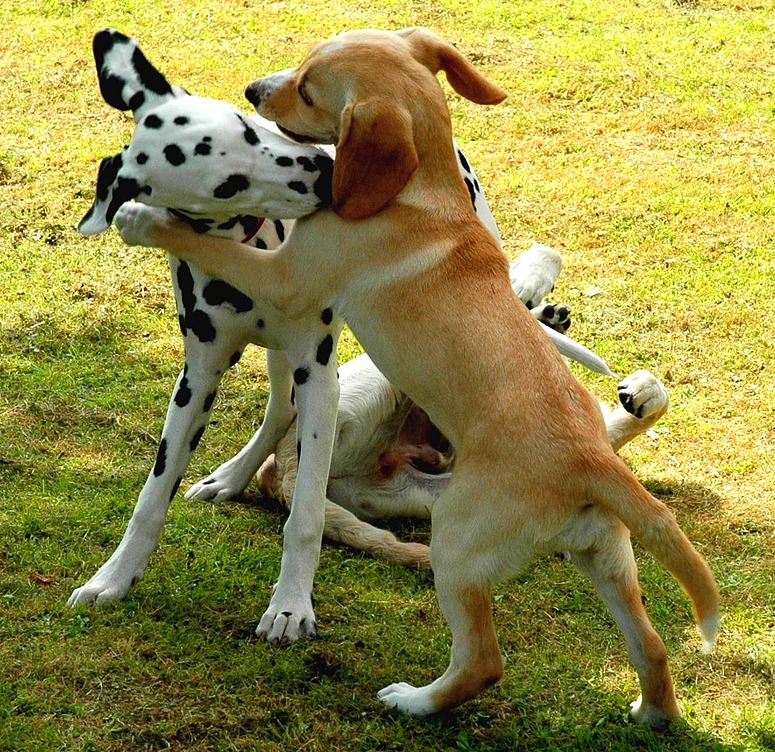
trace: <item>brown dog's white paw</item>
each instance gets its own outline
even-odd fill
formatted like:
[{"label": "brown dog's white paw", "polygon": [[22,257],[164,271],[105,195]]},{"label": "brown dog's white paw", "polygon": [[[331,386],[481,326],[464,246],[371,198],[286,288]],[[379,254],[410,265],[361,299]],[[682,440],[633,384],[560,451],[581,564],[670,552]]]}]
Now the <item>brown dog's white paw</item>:
[{"label": "brown dog's white paw", "polygon": [[642,724],[647,725],[653,728],[662,728],[668,725],[673,721],[680,717],[680,711],[676,708],[674,712],[667,712],[643,701],[642,694],[635,701],[631,703],[631,715],[633,719]]}]

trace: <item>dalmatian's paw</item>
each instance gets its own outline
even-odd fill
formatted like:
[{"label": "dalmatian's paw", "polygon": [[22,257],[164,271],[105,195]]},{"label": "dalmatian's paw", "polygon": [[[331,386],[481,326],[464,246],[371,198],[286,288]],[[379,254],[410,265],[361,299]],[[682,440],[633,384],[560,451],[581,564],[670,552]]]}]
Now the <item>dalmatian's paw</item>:
[{"label": "dalmatian's paw", "polygon": [[303,638],[310,638],[316,636],[316,623],[311,596],[291,598],[279,597],[277,588],[268,607],[261,619],[256,629],[256,634],[259,639],[263,639],[274,645],[282,645],[289,644]]},{"label": "dalmatian's paw", "polygon": [[248,462],[237,462],[235,457],[221,465],[210,475],[194,484],[185,494],[185,498],[206,501],[224,501],[234,498],[244,491],[254,474],[245,472],[244,467]]},{"label": "dalmatian's paw", "polygon": [[510,265],[510,278],[512,286],[517,295],[527,307],[531,309],[540,304],[545,296],[553,289],[562,269],[562,262],[560,253],[550,247],[540,244],[534,244]]},{"label": "dalmatian's paw", "polygon": [[136,246],[154,247],[153,231],[159,225],[168,222],[170,217],[166,209],[152,207],[139,203],[129,202],[121,205],[115,215],[113,222],[120,233],[122,238],[127,245]]},{"label": "dalmatian's paw", "polygon": [[626,377],[618,386],[618,393],[621,404],[628,412],[640,419],[648,418],[656,414],[663,414],[669,406],[669,396],[667,390],[660,380],[648,371],[644,370],[638,370]]},{"label": "dalmatian's paw", "polygon": [[567,306],[548,303],[543,303],[531,309],[532,315],[540,322],[560,333],[564,333],[570,328],[571,322],[570,310]]},{"label": "dalmatian's paw", "polygon": [[121,600],[134,585],[142,578],[144,567],[133,567],[118,559],[109,559],[88,582],[74,590],[67,601],[68,607],[94,603],[99,604],[104,602]]},{"label": "dalmatian's paw", "polygon": [[424,716],[434,713],[436,709],[431,696],[430,685],[418,688],[406,683],[395,683],[384,688],[378,692],[378,698],[389,707],[417,716]]}]

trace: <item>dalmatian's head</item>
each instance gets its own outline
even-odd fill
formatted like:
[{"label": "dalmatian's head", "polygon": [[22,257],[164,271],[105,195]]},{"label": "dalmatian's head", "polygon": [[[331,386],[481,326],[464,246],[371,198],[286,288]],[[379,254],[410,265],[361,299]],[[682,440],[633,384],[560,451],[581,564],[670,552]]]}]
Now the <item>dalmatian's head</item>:
[{"label": "dalmatian's head", "polygon": [[153,206],[169,208],[201,231],[253,225],[257,216],[284,219],[299,218],[331,203],[332,157],[321,148],[293,143],[278,133],[271,122],[249,117],[225,102],[188,95],[182,88],[170,85],[159,71],[150,64],[134,40],[114,30],[105,28],[96,34],[93,47],[101,94],[107,103],[121,110],[131,110],[137,123],[130,144],[117,155],[103,159],[99,168],[95,201],[78,226],[83,235],[94,235],[108,228],[121,204],[134,199]]}]

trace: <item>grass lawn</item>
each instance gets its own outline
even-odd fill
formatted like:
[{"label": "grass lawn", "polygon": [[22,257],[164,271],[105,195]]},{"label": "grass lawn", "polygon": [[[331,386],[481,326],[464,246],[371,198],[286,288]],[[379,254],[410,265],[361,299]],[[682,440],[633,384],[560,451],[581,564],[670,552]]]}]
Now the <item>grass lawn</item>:
[{"label": "grass lawn", "polygon": [[[775,318],[775,7],[772,0],[411,0],[250,2],[246,0],[16,0],[0,4],[0,688],[0,750],[464,750],[775,750],[775,361],[770,324]],[[183,360],[166,261],[161,253],[124,247],[114,232],[84,240],[73,229],[91,201],[98,160],[129,140],[131,119],[107,106],[99,95],[90,47],[93,32],[108,24],[134,36],[171,81],[242,106],[243,87],[258,75],[297,63],[310,43],[345,28],[426,25],[447,37],[511,94],[503,105],[484,109],[450,96],[456,134],[487,190],[510,258],[536,240],[563,251],[566,269],[554,296],[574,310],[573,335],[602,354],[619,373],[651,368],[671,389],[671,413],[623,453],[650,490],[667,502],[717,575],[723,597],[723,623],[717,653],[701,656],[687,601],[671,577],[638,548],[642,580],[653,622],[666,641],[685,721],[660,734],[627,722],[628,703],[639,693],[620,635],[586,581],[560,560],[542,561],[496,591],[494,608],[507,674],[496,688],[446,716],[418,721],[386,710],[374,695],[390,681],[427,682],[446,666],[449,636],[437,609],[430,575],[364,558],[340,547],[325,546],[316,587],[319,639],[278,651],[256,641],[253,632],[279,568],[283,516],[253,489],[234,502],[214,504],[175,499],[164,537],[143,581],[124,601],[96,609],[68,610],[64,601],[114,551],[154,457],[170,390]],[[263,354],[254,349],[226,376],[212,424],[182,488],[232,455],[258,427],[268,395]],[[599,396],[614,398],[613,383],[578,372]],[[401,536],[427,540],[428,527],[403,525]],[[350,338],[340,357],[356,350]]]}]

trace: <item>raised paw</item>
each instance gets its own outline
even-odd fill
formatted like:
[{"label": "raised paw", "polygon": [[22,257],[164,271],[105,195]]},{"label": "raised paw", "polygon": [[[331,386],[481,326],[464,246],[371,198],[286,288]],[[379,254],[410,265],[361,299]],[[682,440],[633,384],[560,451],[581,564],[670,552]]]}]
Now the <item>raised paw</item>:
[{"label": "raised paw", "polygon": [[570,328],[571,322],[570,310],[567,306],[545,303],[531,309],[531,313],[540,322],[560,333],[564,333]]},{"label": "raised paw", "polygon": [[625,410],[641,420],[666,412],[669,405],[669,395],[667,390],[660,380],[648,371],[644,370],[638,370],[623,379],[618,386],[618,395],[621,403]]},{"label": "raised paw", "polygon": [[316,625],[313,607],[310,596],[304,603],[301,599],[295,603],[282,602],[274,597],[260,621],[256,629],[256,636],[274,645],[286,645],[301,639],[314,637],[316,633]]},{"label": "raised paw", "polygon": [[517,295],[527,307],[531,309],[539,305],[547,294],[553,289],[557,279],[561,273],[562,265],[561,255],[555,250],[547,246],[539,244],[534,244],[510,265],[510,278],[512,286]]},{"label": "raised paw", "polygon": [[157,208],[134,202],[129,202],[121,205],[115,215],[113,222],[120,233],[122,238],[127,245],[151,247],[155,245],[153,239],[153,230],[159,225],[169,221],[169,215],[166,209]]},{"label": "raised paw", "polygon": [[378,698],[389,707],[417,716],[426,716],[437,711],[432,701],[429,686],[418,688],[406,683],[395,683],[384,688],[378,692]]}]

